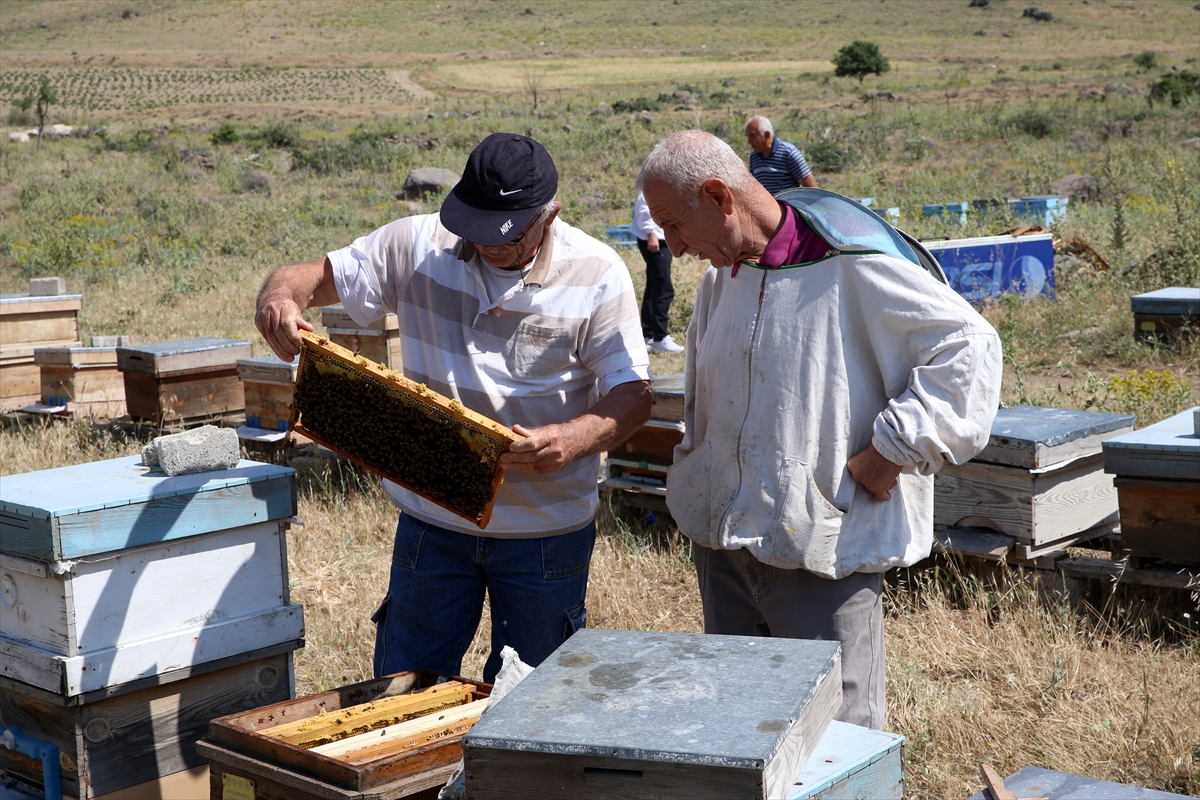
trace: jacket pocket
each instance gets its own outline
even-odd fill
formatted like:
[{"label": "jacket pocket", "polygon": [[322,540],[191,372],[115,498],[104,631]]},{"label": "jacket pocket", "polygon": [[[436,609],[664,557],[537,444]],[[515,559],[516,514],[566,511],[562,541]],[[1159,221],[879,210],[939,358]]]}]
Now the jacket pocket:
[{"label": "jacket pocket", "polygon": [[711,497],[711,445],[704,441],[692,452],[669,468],[667,476],[667,505],[678,527],[690,538],[704,546],[715,547],[716,535]]},{"label": "jacket pocket", "polygon": [[845,514],[830,503],[817,487],[806,465],[799,461],[787,458],[780,471],[779,496],[771,532],[770,564],[782,568],[802,568],[819,575],[830,577],[834,575],[837,544]]},{"label": "jacket pocket", "polygon": [[514,375],[518,377],[543,377],[564,372],[570,368],[576,334],[572,328],[554,328],[536,325],[525,322],[519,325],[512,339],[512,348],[509,359]]}]

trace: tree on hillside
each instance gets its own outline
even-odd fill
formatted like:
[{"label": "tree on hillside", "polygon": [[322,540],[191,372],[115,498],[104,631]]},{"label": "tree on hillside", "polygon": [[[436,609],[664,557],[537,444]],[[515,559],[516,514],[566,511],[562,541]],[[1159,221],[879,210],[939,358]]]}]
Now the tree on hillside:
[{"label": "tree on hillside", "polygon": [[40,144],[44,133],[45,121],[51,105],[57,103],[58,99],[56,94],[47,77],[43,77],[36,93],[32,92],[27,95],[20,101],[14,104],[19,109],[26,111],[32,106],[34,106],[38,124],[38,138],[37,149],[40,150]]},{"label": "tree on hillside", "polygon": [[835,75],[839,77],[844,76],[851,76],[857,78],[861,84],[864,78],[870,74],[882,74],[890,71],[890,63],[879,51],[877,45],[871,42],[859,41],[854,42],[842,48],[832,60],[835,66]]}]

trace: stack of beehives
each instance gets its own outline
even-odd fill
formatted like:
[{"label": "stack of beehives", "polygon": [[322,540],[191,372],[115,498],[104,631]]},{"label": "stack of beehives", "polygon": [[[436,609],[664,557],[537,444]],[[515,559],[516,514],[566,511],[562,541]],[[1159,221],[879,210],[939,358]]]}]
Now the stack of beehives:
[{"label": "stack of beehives", "polygon": [[82,306],[82,295],[65,294],[65,282],[60,278],[40,278],[31,281],[29,292],[0,295],[0,411],[19,409],[38,401],[41,396],[40,366],[34,360],[34,349],[50,347],[79,347],[82,343],[79,336],[78,313]]},{"label": "stack of beehives", "polygon": [[[12,727],[60,748],[63,790],[83,800],[204,768],[194,745],[215,716],[292,697],[294,684],[291,653],[303,643],[303,609],[289,601],[285,531],[295,509],[292,469],[242,460],[234,469],[171,477],[142,466],[137,456],[4,477],[0,490],[0,728]],[[43,765],[0,747],[0,771],[8,778],[38,787]],[[202,776],[195,794],[179,787],[147,786],[138,796],[209,797]]]},{"label": "stack of beehives", "polygon": [[944,546],[1000,560],[1012,558],[1031,560],[1060,553],[1069,545],[1114,532],[1118,525],[1117,493],[1111,476],[1103,472],[1102,442],[1134,429],[1133,416],[1027,406],[1000,409],[993,426],[988,444],[976,458],[962,465],[946,464],[935,476],[934,525]]},{"label": "stack of beehives", "polygon": [[684,427],[683,373],[675,373],[656,378],[652,381],[651,390],[653,401],[651,419],[626,441],[607,454],[604,487],[609,493],[618,493],[627,505],[665,512],[666,474],[673,461],[674,447],[682,442]]}]

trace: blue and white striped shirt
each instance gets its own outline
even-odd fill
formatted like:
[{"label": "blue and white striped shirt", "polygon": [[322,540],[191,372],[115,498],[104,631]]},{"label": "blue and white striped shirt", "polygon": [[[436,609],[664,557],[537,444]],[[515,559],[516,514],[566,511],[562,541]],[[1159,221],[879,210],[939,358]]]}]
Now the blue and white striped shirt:
[{"label": "blue and white striped shirt", "polygon": [[750,157],[750,170],[756,179],[773,195],[800,185],[800,181],[811,174],[811,169],[801,153],[793,144],[774,138],[771,153],[765,157],[752,150]]}]

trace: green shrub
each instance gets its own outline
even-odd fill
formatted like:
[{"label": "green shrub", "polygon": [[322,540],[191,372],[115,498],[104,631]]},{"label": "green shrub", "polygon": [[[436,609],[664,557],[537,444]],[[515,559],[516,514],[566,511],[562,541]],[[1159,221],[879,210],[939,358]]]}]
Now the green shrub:
[{"label": "green shrub", "polygon": [[619,99],[612,104],[612,108],[614,112],[619,113],[649,111],[657,111],[661,110],[661,106],[656,102],[644,97],[639,97],[631,101],[623,99]]},{"label": "green shrub", "polygon": [[1155,101],[1169,100],[1173,108],[1178,106],[1187,98],[1200,93],[1200,72],[1184,70],[1179,72],[1166,74],[1158,81],[1151,85],[1149,94],[1151,105]]},{"label": "green shrub", "polygon": [[253,147],[263,147],[277,149],[290,149],[302,146],[303,140],[296,128],[285,123],[279,122],[272,122],[262,128],[246,134],[242,138],[245,143]]},{"label": "green shrub", "polygon": [[824,139],[804,148],[803,152],[806,160],[814,170],[826,172],[843,172],[857,161],[857,153],[848,145],[843,145],[832,139]]},{"label": "green shrub", "polygon": [[239,138],[235,127],[229,123],[224,123],[208,138],[213,145],[230,144],[237,142]]},{"label": "green shrub", "polygon": [[1057,131],[1058,126],[1057,121],[1052,114],[1040,109],[1031,109],[1012,116],[1000,124],[1003,130],[1015,131],[1039,139],[1047,138]]},{"label": "green shrub", "polygon": [[1156,54],[1152,51],[1147,50],[1137,55],[1133,59],[1134,64],[1142,71],[1148,71],[1156,68],[1158,63]]},{"label": "green shrub", "polygon": [[309,170],[318,175],[332,175],[359,170],[368,170],[380,172],[388,170],[393,159],[393,155],[387,146],[380,142],[369,139],[361,139],[357,141],[332,141],[313,147],[293,150],[292,171]]}]

